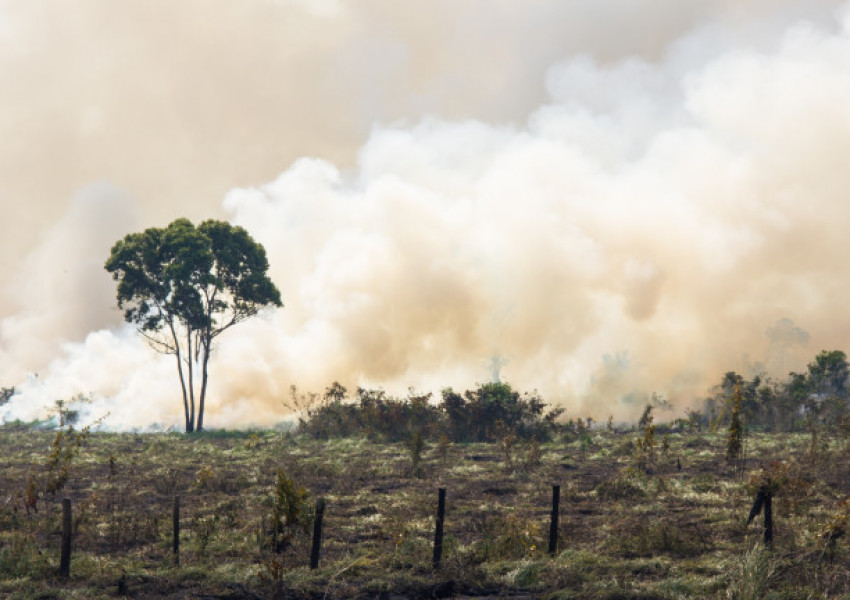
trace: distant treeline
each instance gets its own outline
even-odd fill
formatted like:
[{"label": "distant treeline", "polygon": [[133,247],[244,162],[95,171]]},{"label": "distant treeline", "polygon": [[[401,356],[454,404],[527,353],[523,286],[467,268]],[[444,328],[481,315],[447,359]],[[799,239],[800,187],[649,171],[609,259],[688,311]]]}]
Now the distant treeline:
[{"label": "distant treeline", "polygon": [[[360,388],[353,394],[336,381],[322,394],[300,394],[293,386],[288,407],[299,414],[299,431],[316,438],[360,436],[391,442],[406,440],[415,434],[430,439],[444,438],[453,442],[492,442],[502,440],[507,435],[544,442],[558,435],[585,435],[593,423],[592,419],[561,419],[563,409],[549,407],[537,393],[518,393],[507,383],[488,383],[462,393],[444,389],[438,402],[432,402],[432,394],[417,395],[412,389],[407,398],[395,398],[380,390]],[[849,366],[845,352],[834,350],[819,353],[803,373],[792,372],[784,382],[758,376],[748,379],[733,371],[727,372],[704,401],[701,408],[688,410],[685,417],[658,426],[665,430],[719,430],[728,426],[737,394],[740,399],[740,417],[745,428],[766,431],[811,431],[816,428],[850,430],[850,392],[848,388]],[[663,408],[666,402],[654,394],[652,404]]]},{"label": "distant treeline", "polygon": [[791,372],[785,380],[779,381],[757,375],[749,380],[734,371],[727,372],[720,383],[712,389],[712,395],[706,398],[701,411],[690,411],[685,422],[694,427],[721,427],[728,424],[736,391],[740,394],[742,416],[746,427],[766,431],[810,431],[814,428],[843,429],[850,433],[850,394],[848,390],[848,376],[850,369],[846,354],[839,350],[825,351],[819,353],[803,373]]}]

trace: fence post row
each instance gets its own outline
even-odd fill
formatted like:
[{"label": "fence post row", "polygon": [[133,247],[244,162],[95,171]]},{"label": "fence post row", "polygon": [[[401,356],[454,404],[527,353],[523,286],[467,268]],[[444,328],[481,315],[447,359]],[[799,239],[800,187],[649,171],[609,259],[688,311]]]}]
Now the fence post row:
[{"label": "fence post row", "polygon": [[71,500],[65,497],[62,501],[63,518],[62,522],[63,524],[60,559],[59,576],[64,578],[68,578],[70,574],[70,562],[72,535],[72,511]]},{"label": "fence post row", "polygon": [[438,569],[440,565],[442,552],[443,540],[443,530],[445,511],[446,488],[439,488],[438,493],[438,506],[435,530],[433,557],[433,568]]},{"label": "fence post row", "polygon": [[[65,497],[62,501],[63,517],[63,525],[59,573],[60,577],[69,578],[72,535],[72,517],[71,500]],[[439,488],[433,552],[433,569],[439,569],[442,557],[446,494],[446,488]],[[310,569],[317,569],[320,558],[324,511],[326,506],[325,498],[317,499],[310,558]],[[552,485],[552,503],[548,553],[553,556],[557,553],[559,514],[560,485]],[[179,566],[180,527],[180,497],[175,495],[173,506],[173,554],[175,566]],[[757,502],[759,508],[764,504],[765,516],[765,543],[772,542],[772,514],[771,497],[762,495],[762,502]]]},{"label": "fence post row", "polygon": [[[774,528],[772,504],[772,492],[769,479],[758,491],[747,521],[748,526],[759,513],[763,512],[764,521],[763,530],[764,543],[769,546],[773,541]],[[70,562],[72,542],[72,503],[70,498],[62,498],[62,533],[60,554],[59,577],[66,578],[70,577]],[[446,488],[439,488],[433,552],[433,569],[439,569],[442,557],[446,495]],[[320,497],[316,504],[310,559],[310,569],[317,569],[320,559],[324,512],[326,507],[326,500]],[[557,555],[560,499],[560,485],[553,485],[548,550],[549,555],[553,556]],[[179,566],[180,526],[180,497],[175,494],[173,505],[173,554],[175,566]]]},{"label": "fence post row", "polygon": [[325,500],[321,498],[317,500],[316,507],[316,512],[313,531],[312,545],[310,559],[310,569],[313,570],[319,566],[323,521],[323,516],[325,508]]}]

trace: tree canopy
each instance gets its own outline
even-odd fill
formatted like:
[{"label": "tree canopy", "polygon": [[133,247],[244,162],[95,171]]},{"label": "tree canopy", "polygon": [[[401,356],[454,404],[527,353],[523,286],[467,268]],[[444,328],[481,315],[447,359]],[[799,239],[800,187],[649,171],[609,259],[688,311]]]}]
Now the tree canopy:
[{"label": "tree canopy", "polygon": [[845,353],[839,350],[822,350],[808,365],[805,373],[790,372],[785,380],[766,378],[757,374],[750,381],[734,371],[727,372],[720,383],[712,389],[713,395],[705,399],[705,414],[697,413],[699,417],[707,419],[714,429],[728,424],[734,401],[740,401],[740,412],[746,426],[776,431],[810,429],[821,426],[850,428],[850,389],[847,384],[850,373],[850,364]]},{"label": "tree canopy", "polygon": [[[113,246],[105,267],[117,282],[117,301],[127,322],[132,323],[157,351],[175,355],[183,395],[186,432],[203,429],[204,406],[208,380],[208,362],[215,338],[232,326],[256,314],[264,307],[282,305],[279,291],[267,275],[268,262],[264,248],[242,228],[222,221],[208,220],[195,227],[188,219],[180,218],[163,228],[152,228],[128,235]],[[196,422],[195,378],[200,375]]]}]

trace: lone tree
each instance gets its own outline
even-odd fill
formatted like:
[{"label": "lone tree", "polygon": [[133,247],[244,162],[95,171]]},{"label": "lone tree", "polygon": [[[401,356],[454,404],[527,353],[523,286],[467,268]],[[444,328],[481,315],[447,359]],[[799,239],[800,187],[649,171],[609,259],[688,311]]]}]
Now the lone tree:
[{"label": "lone tree", "polygon": [[[282,306],[279,291],[267,276],[268,263],[264,248],[242,228],[222,221],[208,220],[195,227],[188,219],[177,219],[165,228],[151,228],[128,235],[113,246],[105,267],[117,282],[117,301],[127,322],[134,324],[153,348],[160,352],[175,355],[183,395],[186,432],[202,430],[208,378],[208,362],[214,341],[222,332],[257,313],[265,306]],[[195,381],[200,372],[200,389],[196,422]]]}]

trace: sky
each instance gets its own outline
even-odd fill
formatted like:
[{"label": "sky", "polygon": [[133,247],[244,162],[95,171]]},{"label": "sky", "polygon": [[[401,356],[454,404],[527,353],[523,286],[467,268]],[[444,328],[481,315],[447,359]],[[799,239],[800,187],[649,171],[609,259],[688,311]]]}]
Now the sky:
[{"label": "sky", "polygon": [[225,219],[244,228],[269,251],[270,273],[286,304],[224,333],[212,361],[207,427],[271,425],[285,418],[290,386],[319,393],[337,379],[349,387],[381,387],[395,394],[469,388],[492,379],[493,357],[499,357],[501,379],[564,407],[568,416],[634,419],[653,392],[671,400],[677,413],[696,406],[727,370],[782,377],[825,349],[848,349],[850,224],[850,4],[828,0],[573,0],[410,0],[145,0],[0,0],[0,355],[0,384],[18,392],[0,411],[0,420],[40,418],[55,400],[84,395],[112,429],[180,426],[183,410],[173,357],[157,355],[123,322],[104,263],[113,243],[127,234],[184,217]]}]

